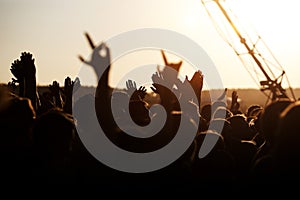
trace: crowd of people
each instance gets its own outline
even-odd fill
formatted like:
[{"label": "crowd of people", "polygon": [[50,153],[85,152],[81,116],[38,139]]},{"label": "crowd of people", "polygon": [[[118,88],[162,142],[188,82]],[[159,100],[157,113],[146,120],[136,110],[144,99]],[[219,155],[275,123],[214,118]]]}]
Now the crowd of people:
[{"label": "crowd of people", "polygon": [[[152,108],[151,112],[145,97],[150,94],[143,86],[138,88],[133,80],[128,80],[126,90],[116,92],[108,85],[110,66],[106,68],[97,62],[97,66],[90,64],[99,76],[99,81],[95,96],[86,95],[74,102],[72,96],[80,87],[80,80],[67,77],[62,88],[56,81],[49,85],[48,90],[42,93],[37,90],[36,75],[36,67],[31,53],[24,52],[19,59],[13,62],[11,66],[11,71],[15,79],[7,85],[7,89],[2,89],[0,95],[0,117],[1,129],[0,152],[2,160],[1,165],[1,181],[12,182],[26,182],[62,184],[88,184],[92,183],[99,184],[109,187],[134,185],[141,188],[150,186],[158,188],[162,185],[174,185],[182,187],[190,187],[199,184],[210,187],[213,185],[219,188],[231,186],[243,186],[249,184],[257,185],[286,184],[300,179],[300,122],[300,102],[287,99],[279,99],[264,106],[255,104],[248,107],[245,113],[241,111],[236,91],[231,94],[232,100],[229,106],[225,100],[227,95],[226,89],[216,101],[203,105],[201,103],[201,93],[203,85],[204,77],[201,71],[197,71],[191,79],[186,78],[183,82],[177,76],[182,63],[165,63],[166,67],[152,74],[153,85],[150,89],[160,97],[160,104],[166,110],[166,121],[162,129],[156,134],[150,137],[142,138],[131,136],[118,127],[121,123],[126,127],[129,113],[132,120],[139,126],[146,126],[158,117],[161,113]],[[95,104],[97,119],[109,141],[121,148],[131,152],[143,153],[158,150],[170,142],[175,136],[182,121],[186,124],[187,134],[192,134],[187,130],[195,130],[195,137],[188,149],[175,161],[166,167],[153,172],[143,173],[128,173],[119,171],[106,166],[91,155],[81,141],[77,131],[90,128],[77,122],[76,115],[89,120],[89,109],[91,113]],[[213,148],[205,157],[201,158],[198,155],[205,138],[211,138],[217,141]],[[110,49],[102,44],[98,48],[104,48],[106,52],[105,58],[97,59],[109,63]],[[113,101],[117,107],[116,112],[112,114],[111,105]],[[122,107],[122,101],[128,101],[130,106]],[[93,54],[92,59],[102,56]],[[81,58],[82,62],[90,63]]]}]

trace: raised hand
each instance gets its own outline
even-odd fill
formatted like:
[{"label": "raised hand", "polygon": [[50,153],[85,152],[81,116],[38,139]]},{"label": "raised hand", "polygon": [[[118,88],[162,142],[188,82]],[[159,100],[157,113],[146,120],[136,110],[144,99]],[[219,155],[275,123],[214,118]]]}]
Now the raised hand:
[{"label": "raised hand", "polygon": [[34,58],[33,60],[32,55],[31,53],[23,52],[21,55],[20,59],[21,59],[22,64],[24,67],[25,72],[24,74],[26,78],[35,78],[36,68],[35,69]]},{"label": "raised hand", "polygon": [[[109,70],[110,64],[110,51],[108,47],[107,47],[105,43],[102,43],[98,46],[95,45],[88,33],[85,33],[85,35],[91,48],[93,51],[90,61],[85,60],[82,56],[78,56],[81,61],[90,66],[93,68],[97,76],[98,80],[102,77],[104,72]],[[106,81],[107,86],[108,84],[108,77],[107,73],[103,75],[105,76],[103,80]]]},{"label": "raised hand", "polygon": [[138,96],[142,99],[144,99],[147,93],[147,89],[143,86],[140,86],[138,90],[136,92]]},{"label": "raised hand", "polygon": [[73,88],[74,82],[70,80],[72,79],[70,77],[66,77],[68,78],[65,78],[64,85],[64,93],[66,97],[67,98],[71,96],[72,98]]},{"label": "raised hand", "polygon": [[22,64],[20,60],[16,59],[18,60],[16,60],[12,63],[11,68],[10,70],[15,77],[17,79],[13,79],[14,82],[20,83],[21,80],[24,79],[25,75],[24,74],[24,69]]},{"label": "raised hand", "polygon": [[20,60],[17,59],[12,63],[11,68],[10,70],[15,77],[17,79],[12,78],[12,83],[18,83],[19,85],[19,95],[20,97],[24,97],[25,83],[25,77],[24,68]]},{"label": "raised hand", "polygon": [[20,58],[20,60],[15,60],[12,64],[11,69],[10,69],[13,75],[17,78],[17,82],[24,78],[35,78],[36,68],[35,69],[34,59],[32,58],[32,54],[26,52],[22,52]]},{"label": "raised hand", "polygon": [[73,92],[76,92],[80,87],[81,86],[79,78],[77,76],[76,78],[73,82],[70,77],[68,77],[65,79],[64,86],[64,94],[68,100],[69,99],[73,97],[72,96]]},{"label": "raised hand", "polygon": [[186,76],[184,81],[182,83],[179,79],[175,84],[177,88],[178,93],[181,97],[181,99],[187,102],[188,101],[192,100],[192,95],[190,90],[191,86],[187,76]]},{"label": "raised hand", "polygon": [[55,96],[59,94],[60,93],[59,89],[60,91],[59,84],[57,81],[53,81],[53,83],[51,84],[49,84],[49,88],[53,96]]},{"label": "raised hand", "polygon": [[233,91],[232,94],[232,98],[231,105],[230,109],[233,114],[235,114],[239,111],[240,105],[238,102],[238,98],[237,91]]},{"label": "raised hand", "polygon": [[158,72],[156,72],[152,75],[151,79],[152,78],[153,83],[151,87],[150,87],[153,91],[154,92],[158,94],[162,95],[162,94],[164,91],[165,90],[163,86],[161,85],[164,85],[164,79],[162,74],[159,70]]},{"label": "raised hand", "polygon": [[172,88],[175,83],[177,80],[178,75],[180,68],[182,64],[182,61],[181,61],[177,63],[172,63],[168,62],[165,54],[163,50],[161,50],[161,51],[165,65],[165,67],[161,71],[158,67],[158,71],[164,78],[165,85],[166,83],[168,87]]},{"label": "raised hand", "polygon": [[126,82],[127,92],[130,96],[131,95],[137,90],[136,83],[135,81],[129,80],[127,81]]},{"label": "raised hand", "polygon": [[39,103],[39,99],[37,91],[36,82],[36,68],[34,63],[35,61],[32,56],[32,54],[27,52],[23,52],[21,55],[20,59],[24,69],[25,81],[25,94],[24,96],[30,99],[34,108],[37,110],[38,106],[40,106]]},{"label": "raised hand", "polygon": [[181,61],[177,63],[172,63],[168,62],[168,61],[165,54],[163,50],[161,50],[161,51],[165,65],[166,66],[173,68],[175,71],[179,72],[180,68],[182,64],[182,61]]},{"label": "raised hand", "polygon": [[[187,101],[193,100],[195,101],[197,100],[200,106],[201,94],[203,86],[203,77],[204,77],[201,71],[196,71],[190,81],[186,75],[184,82],[178,81],[175,83],[179,91],[180,94],[181,92],[181,98],[183,98]],[[193,99],[194,95],[190,93],[194,93],[197,99]],[[192,88],[193,90],[191,91],[190,89]]]},{"label": "raised hand", "polygon": [[57,81],[53,81],[52,86],[50,83],[49,88],[50,90],[55,99],[55,106],[59,108],[63,108],[62,98],[61,97],[59,83]]},{"label": "raised hand", "polygon": [[200,70],[196,72],[195,72],[191,80],[190,79],[190,83],[194,91],[196,96],[199,103],[200,104],[202,88],[203,88],[203,84],[204,76]]},{"label": "raised hand", "polygon": [[14,63],[12,63],[11,69],[10,69],[12,73],[17,79],[13,79],[13,82],[15,82],[19,83],[20,90],[19,92],[19,96],[24,97],[26,97],[30,99],[33,106],[35,110],[37,109],[38,105],[37,106],[38,98],[36,86],[36,78],[35,76],[36,72],[36,68],[34,62],[34,60],[31,53],[23,52],[22,52],[19,60],[14,61]]},{"label": "raised hand", "polygon": [[164,78],[161,72],[159,71],[157,72],[155,72],[152,76],[151,78],[153,82],[154,83],[158,84],[162,84],[164,82]]},{"label": "raised hand", "polygon": [[81,87],[80,80],[77,76],[74,81],[72,81],[73,88],[73,92],[75,92]]},{"label": "raised hand", "polygon": [[71,78],[69,77],[68,76],[65,80],[64,85],[64,89],[65,101],[63,106],[63,110],[68,113],[71,114],[72,114],[72,98],[73,92],[76,92],[80,86],[80,82],[78,77],[74,80],[76,81],[71,81]]},{"label": "raised hand", "polygon": [[147,93],[145,92],[147,91],[145,87],[144,86],[140,86],[138,90],[135,82],[136,81],[129,80],[127,81],[126,82],[127,92],[130,96],[131,94],[131,100],[143,100],[145,97]]},{"label": "raised hand", "polygon": [[165,107],[168,112],[172,111],[177,106],[178,100],[177,102],[177,98],[175,95],[172,91],[172,86],[174,85],[165,80],[163,74],[159,71],[152,75],[152,80],[153,82],[151,87],[152,91],[158,94],[159,94],[161,102],[160,103]]},{"label": "raised hand", "polygon": [[158,84],[163,85],[171,90],[172,89],[174,84],[178,81],[178,78],[177,77],[173,77],[171,78],[168,73],[169,72],[164,71],[160,71],[158,68],[157,72],[154,73],[151,78],[155,86],[156,83],[156,85]]}]

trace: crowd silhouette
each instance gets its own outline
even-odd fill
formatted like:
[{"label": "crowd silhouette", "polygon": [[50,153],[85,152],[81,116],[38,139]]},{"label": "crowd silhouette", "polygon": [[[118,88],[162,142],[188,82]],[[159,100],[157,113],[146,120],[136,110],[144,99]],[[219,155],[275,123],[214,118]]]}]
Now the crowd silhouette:
[{"label": "crowd silhouette", "polygon": [[[159,120],[158,116],[162,114],[160,109],[156,109],[155,105],[149,110],[150,103],[144,98],[151,93],[143,86],[138,87],[132,79],[127,81],[125,90],[116,92],[109,86],[110,60],[110,49],[104,44],[95,47],[89,39],[92,49],[103,49],[107,52],[104,57],[94,52],[91,58],[99,64],[97,67],[80,57],[83,62],[92,66],[98,76],[99,80],[95,96],[85,95],[74,103],[72,96],[81,86],[78,78],[72,81],[70,77],[66,77],[63,88],[55,81],[49,85],[48,90],[42,93],[37,89],[36,76],[36,67],[31,53],[23,52],[20,58],[12,63],[11,72],[15,78],[0,93],[0,113],[1,133],[0,152],[2,160],[1,165],[1,181],[12,182],[26,182],[30,180],[37,183],[70,184],[100,184],[108,187],[113,186],[125,187],[131,184],[139,187],[151,185],[158,188],[162,185],[186,187],[201,185],[214,186],[221,188],[230,186],[235,187],[251,184],[256,185],[271,185],[291,183],[300,179],[300,102],[287,99],[279,99],[264,106],[253,104],[244,113],[240,108],[236,90],[231,94],[232,100],[229,106],[224,99],[227,95],[226,89],[217,101],[202,105],[201,98],[204,76],[201,71],[197,71],[191,79],[186,78],[182,82],[177,76],[182,63],[169,63],[163,51],[162,52],[166,67],[158,70],[152,74],[153,85],[150,89],[160,97],[160,105],[164,107],[166,116],[166,121],[161,130],[153,136],[142,138],[134,137],[125,133],[124,128],[128,131],[134,131],[139,134],[148,134],[129,124],[128,115],[137,125],[142,127]],[[175,137],[182,119],[187,125],[187,134],[191,134],[188,130],[196,130],[194,140],[181,157],[167,167],[153,172],[137,174],[133,173],[127,173],[112,169],[95,159],[86,149],[77,133],[78,129],[90,129],[86,124],[76,124],[76,115],[92,122],[91,114],[95,108],[98,122],[111,142],[123,149],[133,152],[141,153],[154,151],[161,148],[170,142]],[[205,138],[217,141],[212,150],[202,159],[198,155]],[[112,102],[117,107],[114,114],[111,109]],[[124,106],[119,102],[128,102],[129,106]],[[219,127],[224,126],[221,130],[213,127]]]}]

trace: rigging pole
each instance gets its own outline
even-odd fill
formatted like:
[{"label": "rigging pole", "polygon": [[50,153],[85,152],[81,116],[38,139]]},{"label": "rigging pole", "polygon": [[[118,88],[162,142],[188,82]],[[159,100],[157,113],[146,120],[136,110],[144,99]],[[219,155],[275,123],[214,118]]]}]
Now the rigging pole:
[{"label": "rigging pole", "polygon": [[[224,7],[220,2],[220,0],[211,0],[209,1],[201,0],[206,10],[211,18],[213,18],[209,10],[205,5],[209,2],[214,2],[217,7],[236,35],[239,39],[246,52],[239,52],[233,45],[229,43],[241,60],[241,55],[245,55],[245,54],[249,55],[252,60],[253,60],[260,70],[264,76],[265,80],[259,81],[261,86],[260,90],[264,92],[266,91],[270,91],[270,95],[268,95],[268,102],[270,98],[273,102],[274,101],[281,98],[288,98],[294,101],[295,97],[292,89],[288,83],[290,91],[292,98],[289,97],[286,91],[281,84],[284,76],[286,76],[285,72],[283,68],[281,73],[278,77],[274,77],[274,74],[271,70],[269,64],[263,56],[261,52],[257,47],[257,43],[252,43],[251,40],[243,36],[228,13]],[[266,68],[268,68],[270,73],[273,77],[272,77],[267,73]],[[271,54],[278,65],[281,67],[278,62],[274,57],[272,53]],[[260,35],[256,39],[261,40]]]}]

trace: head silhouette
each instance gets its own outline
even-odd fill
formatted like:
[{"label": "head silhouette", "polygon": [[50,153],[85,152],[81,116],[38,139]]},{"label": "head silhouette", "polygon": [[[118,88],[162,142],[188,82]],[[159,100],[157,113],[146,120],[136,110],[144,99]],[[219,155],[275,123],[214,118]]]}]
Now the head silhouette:
[{"label": "head silhouette", "polygon": [[238,114],[240,115],[235,115],[231,117],[228,118],[229,123],[230,122],[232,129],[232,138],[234,138],[241,141],[244,140],[252,140],[255,135],[255,133],[250,127],[244,115]]},{"label": "head silhouette", "polygon": [[291,179],[295,180],[299,180],[300,174],[299,167],[300,169],[300,134],[299,136],[300,125],[299,121],[300,117],[300,102],[298,102],[291,104],[281,113],[279,117],[279,121],[278,134],[274,141],[274,148],[273,155],[275,168],[279,176],[284,179],[291,180]]},{"label": "head silhouette", "polygon": [[2,128],[1,135],[2,139],[1,146],[8,146],[12,145],[11,147],[18,145],[24,145],[30,141],[31,136],[31,132],[33,125],[35,117],[35,112],[30,100],[30,99],[26,98],[22,98],[11,94],[6,91],[1,91],[0,105],[0,114],[1,130]]},{"label": "head silhouette", "polygon": [[276,132],[278,128],[279,117],[282,111],[291,104],[291,101],[289,100],[283,99],[285,100],[281,100],[275,101],[266,106],[266,107],[261,114],[260,119],[260,131],[261,133],[265,138],[268,142],[272,143]]},{"label": "head silhouette", "polygon": [[68,155],[71,148],[71,141],[73,136],[74,126],[73,121],[71,117],[60,110],[56,109],[53,109],[42,115],[37,118],[33,134],[34,144],[36,148],[39,152],[41,156],[45,156],[45,158],[52,158],[56,159],[63,158]]}]

